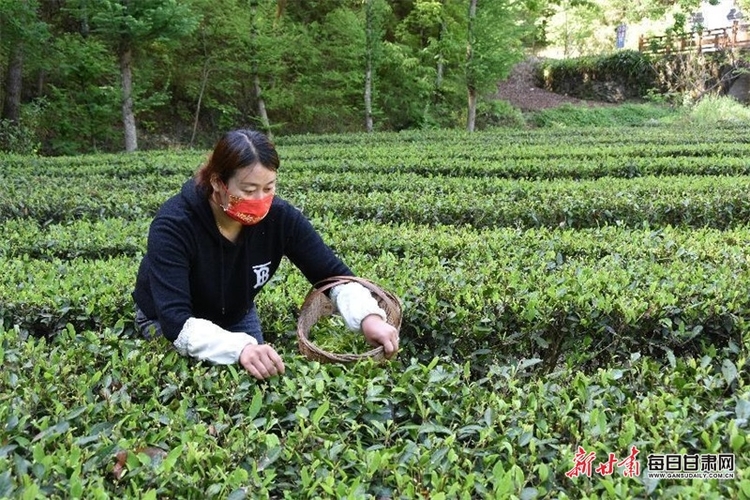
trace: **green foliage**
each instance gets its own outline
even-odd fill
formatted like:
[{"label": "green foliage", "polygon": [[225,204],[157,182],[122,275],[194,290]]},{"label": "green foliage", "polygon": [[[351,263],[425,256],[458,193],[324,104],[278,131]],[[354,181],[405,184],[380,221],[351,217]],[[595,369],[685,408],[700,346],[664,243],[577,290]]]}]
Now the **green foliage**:
[{"label": "green foliage", "polygon": [[178,0],[140,0],[136,2],[117,0],[103,0],[93,3],[81,0],[76,0],[71,3],[70,10],[75,10],[80,17],[91,23],[92,31],[114,45],[117,51],[129,49],[154,40],[166,41],[184,36],[193,31],[197,23],[198,19],[185,3]]},{"label": "green foliage", "polygon": [[361,332],[356,332],[348,330],[342,318],[336,315],[321,318],[313,326],[308,334],[308,339],[320,348],[331,353],[342,354],[362,354],[374,348],[368,344]]},{"label": "green foliage", "polygon": [[[257,112],[256,102],[250,97],[250,85],[256,73],[264,84],[279,79],[289,62],[287,57],[293,53],[304,59],[308,55],[305,51],[311,44],[284,29],[283,24],[274,29],[275,1],[257,1],[251,6],[247,1],[239,0],[219,3],[205,0],[190,0],[191,10],[201,13],[200,23],[192,36],[184,38],[178,46],[167,52],[171,62],[169,69],[172,77],[166,82],[172,98],[167,106],[174,129],[182,130],[179,138],[193,146],[197,138],[185,130],[186,124],[197,125],[196,135],[199,143],[209,147],[215,142],[215,130],[225,130],[239,126],[258,126],[250,120]],[[264,89],[273,116],[279,108],[289,104],[288,85],[279,85]],[[161,107],[156,115],[163,119],[165,110]],[[163,122],[157,131],[163,133]],[[278,117],[282,122],[286,117]]]},{"label": "green foliage", "polygon": [[358,130],[364,121],[364,107],[363,100],[364,76],[363,65],[365,37],[363,19],[348,9],[340,8],[326,15],[326,22],[314,27],[313,39],[318,41],[321,49],[318,56],[320,64],[314,73],[307,74],[306,79],[312,83],[309,93],[300,97],[297,110],[301,116],[309,117],[309,121],[303,122],[299,131],[318,132],[328,131],[337,132],[354,131],[350,129],[355,123]]},{"label": "green foliage", "polygon": [[[418,224],[472,225],[477,228],[498,227],[566,227],[583,228],[612,224],[638,228],[644,221],[655,226],[676,225],[691,227],[731,228],[744,224],[750,210],[745,201],[750,182],[745,176],[691,177],[684,172],[707,172],[711,175],[727,171],[723,167],[700,165],[701,161],[689,160],[672,165],[668,153],[658,164],[643,157],[649,152],[643,148],[632,160],[622,163],[612,160],[608,173],[617,173],[625,178],[608,178],[599,170],[596,160],[585,162],[591,170],[585,179],[577,179],[564,159],[553,156],[547,160],[561,165],[559,171],[536,167],[534,179],[474,178],[442,179],[440,191],[433,188],[434,181],[427,181],[414,174],[399,176],[402,185],[394,187],[369,173],[370,180],[357,187],[348,184],[356,174],[333,180],[334,175],[320,176],[311,185],[329,187],[325,192],[310,192],[310,180],[303,174],[289,178],[286,196],[311,216],[325,216],[334,212],[347,221],[370,220],[386,223],[408,222]],[[137,178],[112,183],[110,187],[134,190],[118,197],[112,197],[109,190],[86,190],[85,196],[71,197],[61,189],[85,189],[96,177],[58,181],[47,189],[39,187],[30,192],[23,179],[8,184],[7,198],[0,201],[0,218],[32,217],[41,223],[64,222],[80,219],[92,221],[104,217],[118,217],[133,221],[153,214],[170,192],[170,187],[150,191],[139,188]],[[462,170],[444,165],[439,167],[454,174],[493,175],[494,171],[485,164]],[[747,165],[740,162],[730,162],[727,168],[741,173],[747,171]],[[672,150],[684,154],[702,154],[698,148],[683,147]],[[512,175],[534,161],[522,161],[507,173]],[[351,203],[352,192],[362,198],[356,205]],[[471,189],[475,197],[466,197],[465,190]],[[414,170],[425,171],[428,167],[416,165]],[[359,163],[360,169],[368,170],[368,163]],[[152,177],[148,183],[158,183],[158,179]],[[655,173],[662,173],[663,177],[650,177]]]},{"label": "green foliage", "polygon": [[75,0],[70,2],[66,9],[91,31],[92,36],[108,47],[116,57],[120,72],[120,87],[119,98],[110,102],[121,107],[126,147],[129,151],[137,150],[136,127],[136,112],[142,112],[158,104],[163,104],[166,94],[153,85],[143,85],[145,91],[139,91],[139,83],[133,85],[133,58],[138,52],[150,49],[153,54],[158,54],[158,44],[167,45],[191,33],[198,23],[198,19],[186,4],[173,0],[145,0],[137,2],[131,2],[119,0],[103,0],[99,2],[91,3],[84,0]]},{"label": "green foliage", "polygon": [[654,87],[666,100],[677,105],[693,105],[704,96],[726,90],[727,84],[738,73],[735,55],[726,51],[717,51],[697,54],[692,52],[666,54],[654,59],[652,64],[656,80]]},{"label": "green foliage", "polygon": [[541,84],[548,90],[585,99],[607,100],[613,102],[618,102],[628,98],[636,98],[644,96],[649,89],[657,86],[657,77],[648,54],[630,50],[622,50],[608,54],[558,60],[547,60],[537,65],[537,77]]},{"label": "green foliage", "polygon": [[[434,91],[435,70],[420,64],[419,59],[400,44],[386,43],[382,47],[383,55],[378,67],[378,90],[375,97],[379,109],[383,110],[382,117],[383,129],[399,130],[413,128],[429,128],[433,126],[454,126],[453,116],[437,117],[440,111],[430,110],[429,100]],[[454,108],[445,103],[445,107]],[[450,99],[446,97],[443,103]]]},{"label": "green foliage", "polygon": [[657,124],[661,121],[675,116],[676,112],[668,106],[652,104],[625,104],[611,107],[607,106],[586,107],[565,104],[558,107],[531,113],[528,121],[535,126],[542,127],[586,127],[593,126],[597,127],[632,126],[637,127],[652,124]]},{"label": "green foliage", "polygon": [[37,17],[41,2],[37,0],[29,0],[21,2],[13,0],[0,0],[0,30],[3,34],[0,47],[4,48],[11,44],[21,43],[25,48],[27,55],[36,55],[42,50],[50,35],[49,26]]},{"label": "green foliage", "polygon": [[[615,32],[614,23],[620,20],[620,9],[616,9],[610,2],[606,3],[600,1],[582,0],[559,0],[548,4],[551,12],[545,23],[545,31],[553,42],[555,47],[561,49],[565,58],[576,56],[599,54],[612,48],[614,44],[613,36]],[[631,10],[629,6],[621,10]]]},{"label": "green foliage", "polygon": [[22,106],[20,119],[17,123],[6,120],[0,120],[0,151],[13,154],[28,155],[34,155],[38,153],[41,147],[41,136],[45,127],[43,118],[48,105],[45,99],[39,100]]},{"label": "green foliage", "polygon": [[[364,127],[364,58],[368,35],[374,58],[373,112],[376,130],[455,128],[465,124],[467,86],[489,91],[522,55],[521,43],[541,28],[537,16],[546,15],[549,6],[543,2],[491,2],[480,5],[471,36],[473,58],[467,64],[468,10],[462,2],[429,0],[414,2],[347,2],[281,3],[274,0],[210,2],[206,0],[151,0],[139,2],[73,0],[63,3],[3,3],[4,22],[3,55],[16,37],[24,40],[28,61],[24,76],[24,97],[38,94],[48,102],[42,127],[34,131],[41,141],[43,154],[63,155],[119,149],[121,141],[121,102],[117,56],[134,49],[133,64],[135,111],[146,148],[180,144],[210,146],[221,131],[240,126],[264,127],[259,112],[259,90],[274,134],[356,131]],[[480,94],[478,127],[521,125],[519,114],[501,104],[484,102]],[[622,53],[611,58],[609,66],[642,76],[630,55]],[[366,30],[368,11],[374,27],[369,36]],[[29,136],[14,130],[14,136]]]},{"label": "green foliage", "polygon": [[[523,13],[540,12],[538,5],[483,4],[474,27],[475,55],[466,74],[467,8],[458,2],[423,1],[392,4],[381,0],[366,2],[281,3],[274,0],[209,2],[205,0],[150,0],[142,2],[72,0],[63,4],[46,3],[36,11],[37,2],[29,2],[24,15],[37,16],[38,27],[51,33],[51,41],[42,47],[43,36],[29,36],[26,52],[33,55],[24,78],[24,95],[40,94],[50,102],[49,118],[42,135],[43,153],[56,155],[118,150],[121,142],[121,102],[117,56],[132,54],[134,108],[146,148],[175,143],[209,146],[220,131],[240,126],[262,127],[257,91],[261,93],[273,134],[356,131],[364,128],[364,60],[367,36],[374,56],[373,113],[376,130],[461,126],[465,115],[467,75],[481,92],[503,76],[520,54],[519,39],[534,25]],[[14,20],[17,7],[11,2],[4,6]],[[371,34],[366,32],[367,18],[374,22]],[[12,37],[5,36],[2,43],[10,43]],[[36,90],[30,82],[43,83]]]},{"label": "green foliage", "polygon": [[688,111],[685,115],[685,120],[694,125],[709,128],[719,126],[732,126],[745,127],[750,121],[750,108],[742,104],[730,97],[707,95],[698,102],[690,107]]},{"label": "green foliage", "polygon": [[482,129],[490,127],[524,128],[526,125],[526,120],[522,112],[506,101],[498,100],[489,100],[487,101],[481,101],[478,106],[477,113],[477,129]]},{"label": "green foliage", "polygon": [[[746,221],[747,155],[750,151],[742,128],[702,129],[650,126],[629,128],[626,136],[618,128],[549,128],[530,130],[495,129],[474,136],[440,131],[339,136],[318,136],[305,140],[285,137],[280,143],[285,152],[281,192],[313,217],[336,213],[350,221],[409,222],[421,224],[471,224],[477,227],[557,227],[563,222],[569,227],[597,227],[606,223],[639,228],[644,220],[655,226],[676,225],[725,228],[737,227]],[[38,160],[32,163],[11,159],[5,160],[5,198],[0,200],[0,218],[29,217],[41,224],[110,218],[137,220],[153,214],[161,202],[174,192],[205,157],[205,151],[187,151],[135,156],[132,162],[118,155],[106,155]],[[356,206],[350,202],[352,192],[361,196]],[[38,186],[29,191],[29,179],[34,179]],[[433,188],[437,178],[441,189]],[[66,189],[79,194],[71,197]]]},{"label": "green foliage", "polygon": [[[495,1],[496,2],[478,3],[476,18],[473,23],[468,34],[472,52],[472,58],[466,62],[465,77],[466,85],[474,89],[480,94],[493,89],[497,82],[507,77],[513,65],[522,59],[523,55],[520,40],[525,34],[524,29],[528,29],[524,24],[513,22],[517,19],[520,20],[522,12],[521,6],[513,2]],[[503,19],[503,29],[497,29],[497,19]]]},{"label": "green foliage", "polygon": [[[746,493],[748,468],[740,459],[750,453],[748,388],[750,243],[746,130],[740,127],[695,128],[674,126],[513,129],[494,128],[472,134],[444,130],[370,134],[281,136],[277,144],[284,160],[278,192],[302,207],[327,242],[359,274],[373,278],[401,297],[404,307],[400,357],[387,364],[323,365],[302,359],[295,351],[296,314],[310,285],[286,260],[256,301],[266,334],[285,359],[286,375],[258,383],[235,366],[211,366],[181,357],[162,339],[151,342],[133,337],[132,285],[152,214],[190,176],[206,151],[180,151],[50,158],[7,155],[0,178],[0,438],[0,497],[171,498],[507,498],[737,498]],[[612,453],[622,460],[635,445],[644,471],[649,453],[736,453],[738,480],[649,480],[624,477],[622,468],[607,476],[568,478],[578,445],[596,454],[594,467]],[[313,334],[332,351],[356,352],[361,335],[349,337],[336,319]]]},{"label": "green foliage", "polygon": [[[374,52],[373,113],[377,130],[454,128],[465,124],[467,86],[489,90],[522,54],[521,40],[535,44],[544,37],[544,21],[552,6],[542,1],[481,3],[468,40],[468,10],[463,2],[428,0],[412,2],[345,2],[337,0],[307,3],[231,0],[217,3],[204,0],[150,0],[142,2],[72,0],[68,2],[2,2],[2,54],[6,57],[15,42],[25,42],[24,99],[45,99],[47,103],[42,127],[22,132],[5,128],[5,137],[38,136],[44,154],[73,154],[84,151],[112,151],[120,148],[121,108],[117,55],[129,47],[136,50],[133,64],[135,108],[145,147],[179,144],[210,146],[221,131],[240,126],[261,127],[256,81],[274,134],[354,131],[363,129],[364,54],[368,35]],[[554,69],[556,83],[583,75],[596,87],[585,91],[606,98],[628,97],[628,92],[643,96],[653,87],[662,91],[667,82],[661,80],[654,86],[647,58],[632,51],[619,51],[592,63],[582,60]],[[480,100],[479,127],[521,124],[517,113]],[[642,4],[628,6],[626,17],[636,11],[645,15],[664,7]],[[569,2],[568,6],[598,16],[601,6]],[[368,11],[376,29],[366,33]],[[473,58],[467,63],[467,42],[472,41]],[[577,95],[561,87],[559,92]]]},{"label": "green foliage", "polygon": [[46,144],[45,153],[59,155],[74,154],[86,151],[109,150],[121,141],[119,135],[111,126],[120,119],[118,76],[116,60],[101,41],[76,35],[63,35],[55,39],[52,50],[57,56],[57,63],[49,74],[48,104],[45,109],[45,121],[44,136]]},{"label": "green foliage", "polygon": [[614,365],[591,374],[564,367],[543,378],[534,373],[538,360],[530,358],[491,367],[486,377],[471,381],[464,365],[436,358],[424,363],[406,361],[383,365],[364,363],[345,367],[307,362],[286,352],[287,375],[258,384],[231,367],[212,367],[189,361],[155,343],[120,336],[115,328],[98,333],[69,328],[54,340],[20,339],[17,331],[0,329],[0,422],[0,467],[0,491],[10,497],[79,495],[90,499],[133,496],[327,498],[415,498],[427,492],[434,498],[496,498],[509,496],[582,498],[660,496],[719,498],[739,496],[741,481],[644,481],[624,477],[620,469],[610,476],[567,478],[577,445],[596,453],[595,466],[613,452],[622,459],[634,444],[639,448],[642,470],[648,453],[736,453],[739,474],[744,473],[741,457],[750,450],[750,444],[743,437],[748,415],[747,378],[740,369],[747,356],[709,351],[704,356],[673,357],[660,364],[636,352]]},{"label": "green foliage", "polygon": [[[489,130],[478,134],[435,132],[284,137],[279,145],[285,153],[279,193],[303,209],[353,268],[366,275],[387,275],[413,312],[404,327],[412,333],[411,352],[480,358],[513,356],[520,352],[536,352],[537,357],[555,359],[554,345],[566,352],[580,349],[579,338],[595,344],[615,329],[623,340],[609,343],[591,362],[632,349],[632,339],[695,350],[694,331],[722,342],[737,331],[726,311],[746,307],[735,287],[743,287],[742,261],[747,217],[747,143],[739,140],[744,129],[699,130],[668,127],[596,128],[569,129]],[[76,158],[34,159],[8,158],[3,182],[6,198],[0,201],[0,218],[6,221],[0,236],[0,254],[6,270],[0,297],[6,297],[3,317],[25,330],[50,335],[71,322],[77,329],[101,328],[131,308],[128,286],[145,243],[146,223],[163,201],[178,189],[206,153],[187,151],[127,156],[102,155]],[[283,287],[272,286],[259,301],[268,330],[284,338],[294,323],[293,304],[300,304],[306,287],[302,277],[286,269],[275,278]],[[77,283],[81,276],[105,275],[81,290]],[[407,258],[415,268],[400,276],[399,261]],[[496,278],[487,280],[470,272],[477,267]],[[649,287],[654,277],[664,277],[660,289]],[[715,230],[690,239],[694,231],[707,227]],[[520,337],[505,338],[497,332],[516,331]],[[29,191],[28,180],[33,177],[39,186]],[[642,304],[652,304],[653,310],[645,315]],[[727,295],[715,294],[714,289],[727,289]],[[719,232],[732,230],[724,241]],[[630,257],[623,271],[622,255]]]}]

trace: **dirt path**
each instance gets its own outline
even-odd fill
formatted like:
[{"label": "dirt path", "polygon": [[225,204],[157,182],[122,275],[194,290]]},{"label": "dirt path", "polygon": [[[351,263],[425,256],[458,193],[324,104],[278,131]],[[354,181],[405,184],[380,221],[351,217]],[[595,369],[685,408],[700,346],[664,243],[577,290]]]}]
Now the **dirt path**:
[{"label": "dirt path", "polygon": [[522,111],[536,111],[555,107],[565,104],[570,104],[584,106],[600,106],[607,105],[607,103],[583,100],[550,92],[535,86],[533,75],[534,59],[518,63],[511,72],[508,79],[498,84],[496,98],[508,101],[512,105]]}]

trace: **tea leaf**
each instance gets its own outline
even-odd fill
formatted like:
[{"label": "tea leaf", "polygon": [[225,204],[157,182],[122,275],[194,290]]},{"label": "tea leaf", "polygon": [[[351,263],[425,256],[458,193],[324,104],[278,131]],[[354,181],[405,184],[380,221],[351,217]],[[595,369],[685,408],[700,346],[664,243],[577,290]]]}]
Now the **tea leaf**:
[{"label": "tea leaf", "polygon": [[314,412],[312,418],[312,423],[316,426],[318,426],[320,421],[325,414],[329,411],[330,405],[326,399]]},{"label": "tea leaf", "polygon": [[728,359],[724,359],[722,363],[722,373],[728,386],[736,379],[738,374],[737,369],[733,362]]},{"label": "tea leaf", "polygon": [[262,406],[263,395],[261,391],[256,387],[251,403],[246,413],[246,417],[250,420],[253,420],[258,414]]}]

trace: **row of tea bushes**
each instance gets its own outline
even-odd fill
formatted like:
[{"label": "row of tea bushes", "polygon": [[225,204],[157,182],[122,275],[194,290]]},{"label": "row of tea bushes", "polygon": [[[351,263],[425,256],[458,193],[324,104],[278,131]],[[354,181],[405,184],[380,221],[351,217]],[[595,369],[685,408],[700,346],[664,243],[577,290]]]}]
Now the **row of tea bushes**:
[{"label": "row of tea bushes", "polygon": [[338,146],[351,146],[343,150],[348,152],[380,146],[392,150],[415,147],[425,152],[431,150],[439,151],[441,147],[462,148],[479,151],[506,146],[526,151],[534,151],[537,147],[542,149],[552,146],[587,149],[599,147],[628,146],[643,149],[648,148],[658,151],[659,147],[678,146],[689,148],[708,145],[741,147],[750,143],[743,124],[727,124],[708,128],[694,127],[633,127],[621,128],[615,127],[601,128],[580,127],[521,130],[494,129],[477,132],[467,132],[459,130],[438,130],[402,131],[397,133],[357,134],[323,134],[286,136],[278,138],[277,145],[302,154],[306,149],[331,150]]},{"label": "row of tea bushes", "polygon": [[[478,178],[550,180],[561,179],[596,179],[608,177],[621,178],[694,175],[717,176],[750,174],[750,168],[744,156],[672,156],[656,157],[626,156],[540,159],[535,157],[518,159],[500,157],[487,159],[467,158],[446,159],[442,157],[434,158],[415,157],[407,158],[400,156],[398,161],[394,161],[391,153],[384,153],[382,159],[363,159],[359,157],[290,160],[283,163],[280,173],[284,181],[289,177],[309,178],[318,175],[381,177],[380,182],[393,181],[393,176],[408,175],[423,177],[437,176],[470,179]],[[146,157],[141,163],[133,161],[120,167],[112,167],[107,157],[76,170],[54,169],[46,168],[41,172],[30,173],[26,168],[5,169],[6,181],[29,187],[29,181],[40,177],[48,182],[79,182],[88,180],[90,185],[95,185],[98,179],[141,186],[154,182],[169,185],[187,178],[200,166],[203,156],[193,153],[183,153],[182,155],[161,159],[154,157],[149,164]]]},{"label": "row of tea bushes", "polygon": [[[387,176],[400,175],[458,177],[469,179],[477,178],[550,180],[559,179],[594,179],[606,177],[625,178],[656,176],[704,175],[708,176],[739,175],[750,175],[750,166],[745,159],[748,152],[726,151],[722,153],[712,149],[712,156],[692,155],[681,156],[666,152],[663,156],[634,154],[630,151],[619,154],[598,155],[590,150],[585,156],[566,154],[551,158],[543,157],[518,158],[508,157],[506,152],[498,152],[491,157],[479,156],[448,158],[439,154],[432,156],[414,154],[410,156],[399,154],[398,160],[394,161],[392,150],[384,150],[381,154],[365,159],[360,156],[327,156],[331,151],[325,151],[326,156],[322,158],[300,157],[284,158],[280,172],[283,177],[301,175],[307,177],[321,175],[347,176],[353,174]],[[92,185],[98,178],[147,186],[152,178],[167,180],[174,178],[182,179],[191,175],[206,157],[203,153],[186,152],[165,157],[151,154],[138,160],[129,157],[105,156],[73,168],[65,164],[57,169],[52,159],[45,159],[44,168],[30,170],[27,164],[16,165],[3,169],[10,181],[23,182],[40,177],[54,179],[58,182],[91,180]]]},{"label": "row of tea bushes", "polygon": [[[328,178],[329,191],[313,178],[282,186],[279,192],[311,217],[321,217],[332,214],[341,220],[440,225],[470,225],[476,229],[498,227],[564,227],[583,228],[610,225],[637,227],[647,223],[653,226],[682,225],[692,227],[730,228],[747,223],[750,218],[750,177],[654,177],[635,179],[601,179],[590,181],[549,181],[465,180],[434,178],[422,181],[406,178],[399,184],[398,178],[391,183],[391,190],[386,190],[382,179],[362,176],[357,184],[338,183]],[[30,191],[23,185],[8,185],[0,202],[0,220],[27,218],[42,224],[113,218],[140,220],[151,218],[161,204],[179,189],[136,191],[129,181],[127,186],[91,189],[82,184],[64,189],[47,184]]]},{"label": "row of tea bushes", "polygon": [[94,220],[85,219],[59,223],[40,224],[35,219],[20,218],[6,220],[0,227],[0,256],[8,258],[56,259],[67,260],[79,258],[94,259],[102,259],[112,257],[133,256],[145,253],[147,235],[151,219],[131,220],[119,218],[110,218]]},{"label": "row of tea bushes", "polygon": [[336,214],[337,218],[354,221],[374,221],[386,223],[396,223],[469,225],[476,229],[496,227],[560,227],[587,228],[608,225],[638,227],[646,223],[652,226],[676,226],[728,228],[747,223],[750,218],[750,177],[731,177],[711,178],[701,177],[671,178],[661,177],[628,180],[606,179],[591,181],[565,181],[543,182],[513,181],[500,185],[492,192],[474,194],[469,187],[456,182],[454,191],[437,181],[435,187],[431,189],[380,191],[361,194],[353,204],[351,192],[326,192],[290,193],[292,199],[307,215]]},{"label": "row of tea bushes", "polygon": [[[630,351],[635,346],[660,355],[666,350],[698,349],[702,342],[715,341],[724,344],[735,338],[750,308],[746,284],[750,278],[750,262],[746,250],[750,237],[747,228],[726,232],[714,230],[624,230],[613,227],[590,231],[500,230],[473,233],[468,228],[361,225],[344,230],[345,222],[320,221],[321,231],[342,257],[359,275],[378,280],[405,300],[404,334],[415,353],[447,354],[460,359],[480,353],[492,357],[515,357],[523,353],[547,359],[551,367],[564,353],[583,352],[592,359]],[[114,257],[70,258],[71,253],[106,256],[118,240],[90,239],[90,250],[82,250],[75,239],[90,227],[85,221],[54,229],[70,228],[69,248],[56,248],[57,253],[38,260],[27,254],[12,254],[9,248],[0,260],[5,271],[0,280],[0,313],[5,322],[37,334],[51,334],[71,323],[78,329],[101,329],[121,320],[130,325],[133,307],[130,295],[140,256],[138,250]],[[294,328],[297,309],[309,286],[297,270],[285,264],[257,300],[270,335],[285,335]],[[14,242],[15,249],[26,245]]]},{"label": "row of tea bushes", "polygon": [[[630,177],[656,175],[748,175],[750,167],[746,160],[750,153],[750,143],[743,128],[735,127],[695,131],[637,128],[621,131],[566,130],[562,131],[487,131],[471,134],[456,132],[428,131],[413,133],[364,135],[306,136],[280,138],[278,145],[283,173],[302,172],[306,174],[337,173],[442,175],[454,177],[496,177],[527,179]],[[185,178],[207,159],[208,152],[186,150],[114,155],[90,155],[77,157],[37,158],[3,156],[3,175],[8,180],[44,176],[85,179],[93,175],[133,181],[152,175]]]},{"label": "row of tea bushes", "polygon": [[[540,228],[526,229],[504,227],[479,229],[464,225],[421,225],[409,223],[382,224],[371,221],[361,221],[355,225],[326,213],[322,218],[312,218],[312,224],[334,250],[345,256],[350,253],[377,256],[387,252],[398,255],[419,254],[459,260],[468,254],[501,255],[532,266],[535,259],[540,264],[552,260],[584,256],[591,259],[617,254],[662,261],[676,259],[707,259],[717,261],[726,260],[735,247],[750,244],[750,233],[747,225],[727,230],[719,230],[708,227],[698,229],[667,227],[648,227],[630,228],[611,226],[581,229]],[[59,223],[40,224],[35,219],[9,219],[0,226],[0,256],[67,260],[73,258],[99,259],[114,256],[134,256],[145,252],[150,219],[135,220],[111,218],[92,221],[84,219]]]},{"label": "row of tea bushes", "polygon": [[[0,497],[19,498],[426,498],[645,498],[742,498],[750,493],[750,468],[743,458],[750,452],[745,426],[750,413],[746,356],[735,363],[716,354],[670,359],[671,369],[635,353],[614,366],[589,374],[567,368],[542,376],[528,376],[534,361],[492,366],[484,378],[471,380],[466,366],[435,359],[426,364],[404,358],[379,367],[368,362],[350,366],[320,365],[283,351],[287,374],[259,384],[233,367],[209,367],[181,357],[162,343],[128,339],[109,329],[97,333],[69,328],[53,339],[19,342],[17,331],[0,329]],[[595,467],[611,453],[622,459],[636,447],[643,473],[650,453],[735,453],[737,480],[654,480],[626,477],[620,467],[610,475],[568,477],[578,445],[596,454]]]}]

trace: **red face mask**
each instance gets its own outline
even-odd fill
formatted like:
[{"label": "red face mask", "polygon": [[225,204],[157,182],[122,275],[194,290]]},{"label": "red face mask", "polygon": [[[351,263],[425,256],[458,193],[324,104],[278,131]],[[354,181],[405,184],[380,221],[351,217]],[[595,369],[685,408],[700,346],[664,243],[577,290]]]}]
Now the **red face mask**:
[{"label": "red face mask", "polygon": [[226,186],[223,187],[228,196],[228,203],[226,207],[222,207],[224,211],[228,216],[244,225],[253,225],[261,221],[269,212],[274,197],[273,193],[260,199],[245,199],[228,193]]}]

